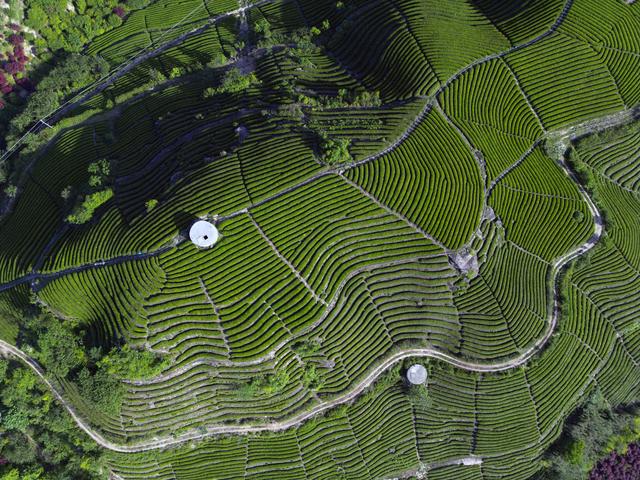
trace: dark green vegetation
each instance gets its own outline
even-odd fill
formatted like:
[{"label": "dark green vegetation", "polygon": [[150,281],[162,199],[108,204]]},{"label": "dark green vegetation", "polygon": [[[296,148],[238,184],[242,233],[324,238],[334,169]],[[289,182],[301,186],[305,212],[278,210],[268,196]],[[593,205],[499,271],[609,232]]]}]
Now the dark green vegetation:
[{"label": "dark green vegetation", "polygon": [[24,7],[24,25],[38,33],[34,40],[34,45],[42,50],[80,52],[84,46],[95,37],[121,24],[122,19],[131,8],[142,8],[148,4],[149,0],[133,0],[120,4],[117,0],[97,1],[78,0],[74,2],[42,0],[26,0]]},{"label": "dark green vegetation", "polygon": [[[6,25],[0,39],[0,134],[2,138],[0,149],[13,144],[21,132],[33,121],[50,115],[58,106],[71,98],[70,94],[100,78],[109,70],[114,71],[134,55],[203,26],[211,17],[237,8],[236,0],[184,0],[177,2],[170,0],[9,0],[7,9],[0,13],[0,18]],[[35,87],[36,95],[30,95]]]},{"label": "dark green vegetation", "polygon": [[154,377],[168,366],[167,360],[163,361],[151,352],[133,349],[127,345],[114,347],[106,353],[98,347],[87,348],[81,339],[85,334],[75,322],[62,322],[48,314],[36,313],[31,316],[21,318],[21,332],[16,345],[24,349],[41,364],[46,366],[48,372],[55,383],[64,383],[70,381],[76,384],[82,396],[103,411],[111,415],[119,415],[122,401],[126,391],[121,379],[144,379]]},{"label": "dark green vegetation", "polygon": [[108,469],[101,449],[83,433],[79,431],[71,418],[55,400],[47,387],[43,385],[32,371],[21,365],[1,359],[0,367],[0,474],[4,480],[79,479],[107,478]]},{"label": "dark green vegetation", "polygon": [[[6,204],[0,228],[0,335],[38,359],[82,418],[112,442],[131,445],[206,433],[209,427],[245,428],[271,425],[335,401],[344,404],[306,422],[275,433],[216,437],[170,449],[107,455],[110,467],[124,478],[242,478],[380,478],[394,473],[428,471],[428,479],[526,479],[540,470],[542,454],[559,435],[565,418],[597,387],[612,406],[636,401],[640,394],[638,294],[640,263],[638,123],[570,145],[568,127],[595,120],[637,106],[640,101],[640,9],[615,0],[508,2],[417,0],[372,1],[276,0],[246,10],[246,18],[221,17],[175,46],[149,57],[75,109],[12,158],[6,169],[17,190]],[[192,4],[183,1],[167,12],[144,9],[145,30],[132,14],[121,26],[96,39],[87,50],[118,63],[155,36],[149,22],[157,21],[160,30]],[[354,402],[342,401],[395,353],[418,348],[447,355],[446,361],[427,361],[428,385],[407,390],[395,368]],[[214,220],[222,237],[212,250],[198,250],[184,238],[191,223],[200,216]],[[22,318],[30,300],[52,314],[37,328]],[[598,204],[599,213],[563,163],[567,147],[571,164]],[[560,266],[591,248],[558,277]],[[498,363],[514,367],[490,374]],[[558,289],[561,310],[553,311]],[[601,214],[607,221],[600,237]]]},{"label": "dark green vegetation", "polygon": [[614,410],[602,395],[596,390],[584,405],[581,405],[577,412],[572,415],[561,436],[545,460],[546,467],[537,478],[541,480],[548,479],[579,480],[585,478],[586,474],[592,470],[597,461],[612,451],[625,452],[629,444],[640,440],[640,410],[637,405],[630,408]]}]

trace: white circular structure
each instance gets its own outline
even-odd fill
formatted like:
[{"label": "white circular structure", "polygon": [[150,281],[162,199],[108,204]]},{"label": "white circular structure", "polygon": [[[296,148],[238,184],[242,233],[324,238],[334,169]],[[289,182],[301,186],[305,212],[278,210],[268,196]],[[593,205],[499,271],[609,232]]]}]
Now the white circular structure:
[{"label": "white circular structure", "polygon": [[219,233],[216,227],[212,224],[203,220],[196,221],[191,227],[189,234],[190,240],[199,248],[208,248],[214,245],[217,241],[219,237]]},{"label": "white circular structure", "polygon": [[419,364],[413,364],[407,371],[407,378],[409,382],[415,385],[420,385],[426,383],[427,377],[427,370],[423,365]]}]

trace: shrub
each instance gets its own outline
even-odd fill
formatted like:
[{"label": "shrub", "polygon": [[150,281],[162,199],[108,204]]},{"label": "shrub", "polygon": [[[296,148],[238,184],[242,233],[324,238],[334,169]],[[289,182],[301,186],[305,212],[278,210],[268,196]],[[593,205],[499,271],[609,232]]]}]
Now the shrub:
[{"label": "shrub", "polygon": [[156,199],[151,199],[146,202],[145,203],[146,210],[147,212],[151,212],[154,208],[155,209],[158,204],[158,200]]},{"label": "shrub", "polygon": [[321,135],[321,140],[320,144],[322,159],[326,164],[332,165],[351,162],[352,161],[352,157],[349,151],[350,140],[345,138],[330,138],[324,131]]},{"label": "shrub", "polygon": [[243,75],[241,71],[237,67],[233,67],[225,73],[221,86],[216,89],[214,93],[236,93],[241,92],[249,88],[250,86],[259,84],[260,82],[256,75],[253,72],[247,75]]},{"label": "shrub", "polygon": [[17,186],[12,184],[10,184],[5,187],[4,192],[7,196],[11,198],[15,198],[17,194]]}]

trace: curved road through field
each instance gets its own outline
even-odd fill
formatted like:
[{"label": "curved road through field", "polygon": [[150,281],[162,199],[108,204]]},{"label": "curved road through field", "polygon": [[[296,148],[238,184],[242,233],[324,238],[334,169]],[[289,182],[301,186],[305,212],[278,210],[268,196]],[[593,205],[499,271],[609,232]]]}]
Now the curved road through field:
[{"label": "curved road through field", "polygon": [[[398,362],[411,357],[431,357],[448,363],[460,369],[477,372],[498,372],[522,366],[543,349],[556,330],[560,314],[558,284],[559,273],[567,264],[593,247],[601,237],[603,232],[602,218],[592,200],[562,159],[560,165],[576,184],[589,207],[595,226],[592,236],[585,242],[554,261],[551,267],[553,276],[552,291],[553,304],[550,309],[548,326],[543,336],[518,356],[504,361],[493,363],[479,363],[466,361],[431,348],[419,348],[400,351],[388,357],[370,371],[349,391],[329,401],[323,402],[308,410],[281,421],[259,424],[208,426],[205,431],[195,429],[174,437],[155,438],[131,444],[114,443],[92,428],[76,411],[72,404],[65,399],[58,387],[49,380],[41,366],[23,351],[5,341],[0,341],[0,353],[14,357],[26,365],[43,381],[81,429],[102,447],[116,452],[131,453],[169,447],[219,434],[245,434],[269,431],[274,432],[296,427],[310,418],[353,400],[377,380],[385,371]],[[76,267],[68,270],[46,274],[33,273],[0,286],[0,292],[21,283],[50,279],[77,271],[155,256],[173,247],[166,246],[157,251],[126,256]],[[506,51],[477,60],[457,73],[440,87],[439,92],[462,74],[474,66],[528,46],[552,34],[562,22],[574,1],[568,0],[559,18],[548,31],[525,44],[513,47]],[[372,161],[398,147],[416,127],[432,106],[428,104],[401,136],[388,147],[363,161]],[[301,187],[298,185],[287,190]],[[307,179],[303,184],[313,180]],[[322,175],[330,174],[324,171]]]}]

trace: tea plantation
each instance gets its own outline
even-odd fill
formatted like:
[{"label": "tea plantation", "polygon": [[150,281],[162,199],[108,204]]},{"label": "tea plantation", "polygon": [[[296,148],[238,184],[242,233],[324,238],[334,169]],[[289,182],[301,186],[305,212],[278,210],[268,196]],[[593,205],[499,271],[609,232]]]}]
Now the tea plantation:
[{"label": "tea plantation", "polygon": [[[104,474],[123,479],[529,479],[543,468],[542,456],[557,439],[569,414],[597,389],[612,407],[640,401],[640,4],[618,0],[348,0],[203,0],[156,0],[92,42],[84,52],[107,60],[113,74],[86,89],[6,158],[7,173],[18,193],[3,200],[0,224],[0,352],[10,353],[42,376],[77,423],[104,450]],[[63,375],[44,359],[43,342],[33,341],[25,315],[42,311],[74,335],[84,358]],[[157,358],[156,371],[117,377],[121,395],[112,409],[91,394],[86,376],[117,362],[105,352],[130,349]],[[221,237],[211,249],[199,249],[188,239],[191,225],[201,218],[215,225]],[[405,370],[415,362],[427,368],[427,383],[411,387]]]}]

